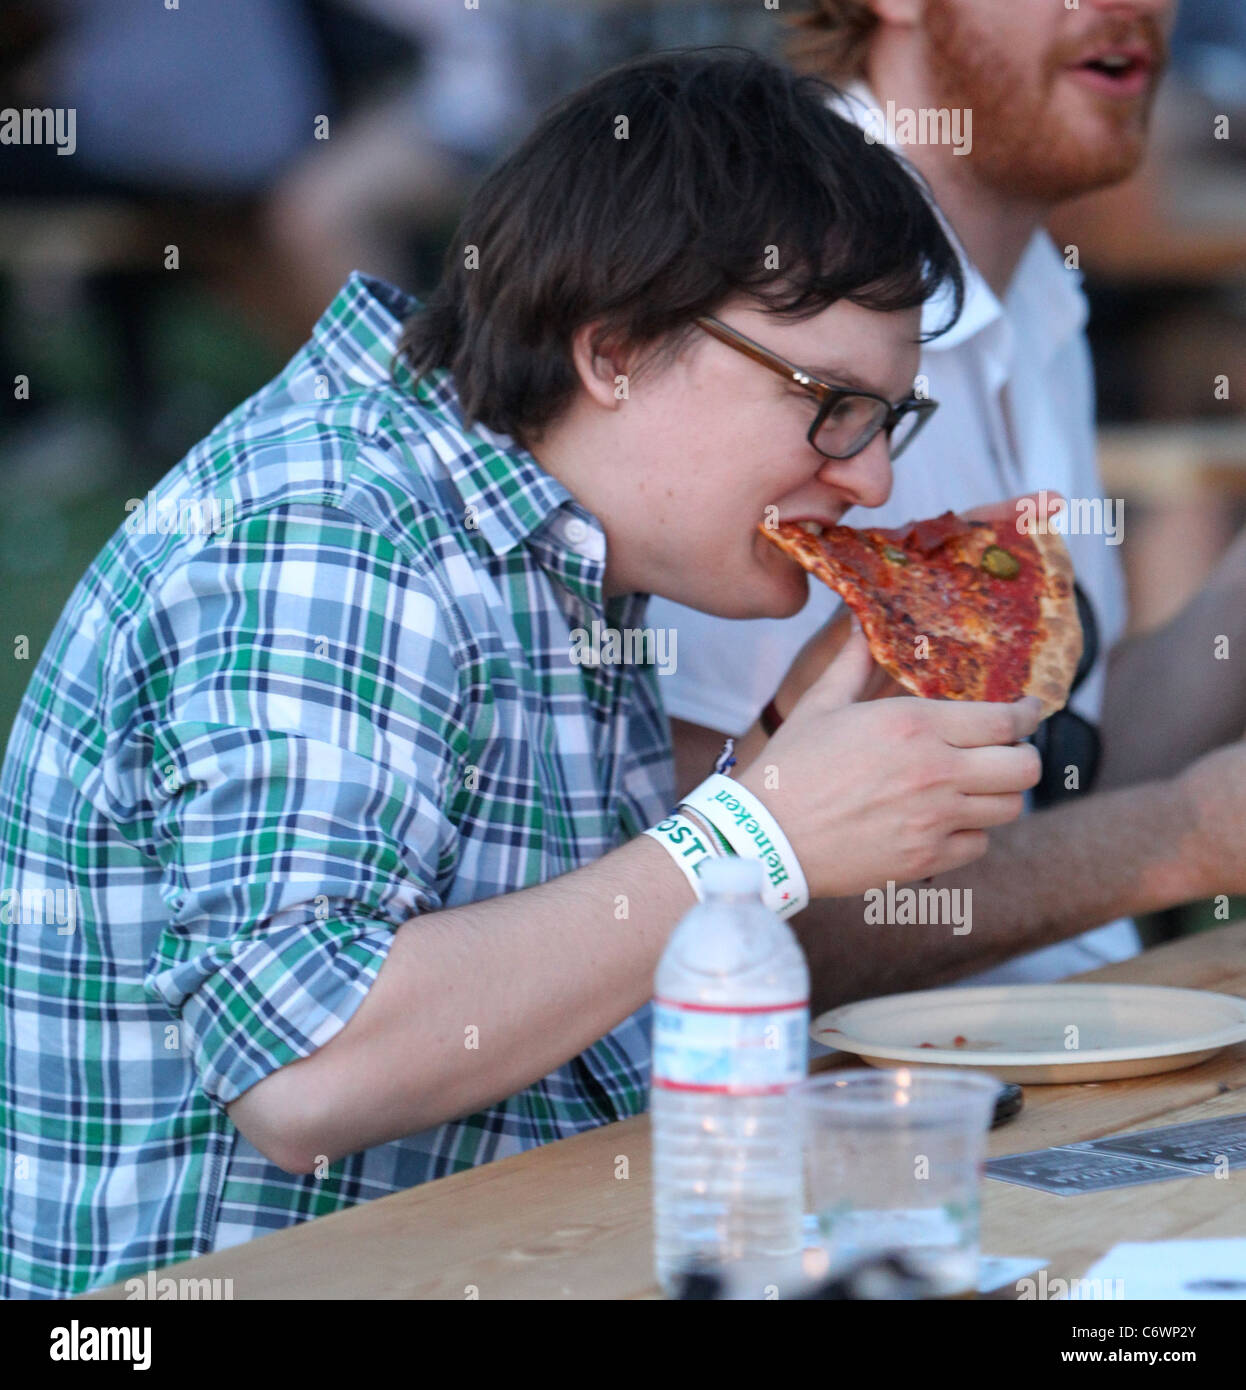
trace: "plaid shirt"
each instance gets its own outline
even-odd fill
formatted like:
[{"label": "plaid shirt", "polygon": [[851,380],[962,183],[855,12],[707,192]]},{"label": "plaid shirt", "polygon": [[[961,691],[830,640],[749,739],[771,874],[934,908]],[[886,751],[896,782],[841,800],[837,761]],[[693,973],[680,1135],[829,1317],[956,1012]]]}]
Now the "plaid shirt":
[{"label": "plaid shirt", "polygon": [[265,1159],[232,1125],[223,1107],[278,1067],[316,1052],[362,1003],[400,924],[420,914],[520,889],[589,863],[663,816],[674,795],[668,734],[653,667],[573,663],[573,628],[640,626],[646,598],[603,599],[605,533],[530,454],[484,428],[465,429],[446,372],[416,382],[393,354],[413,299],[354,275],[284,372],[220,423],[131,514],[76,588],[31,679],[0,776],[0,1296],[67,1295],[244,1240],[642,1111],[648,1095],[648,1006],[542,1080],[484,1111],[347,1157],[317,1175],[289,1175]]}]

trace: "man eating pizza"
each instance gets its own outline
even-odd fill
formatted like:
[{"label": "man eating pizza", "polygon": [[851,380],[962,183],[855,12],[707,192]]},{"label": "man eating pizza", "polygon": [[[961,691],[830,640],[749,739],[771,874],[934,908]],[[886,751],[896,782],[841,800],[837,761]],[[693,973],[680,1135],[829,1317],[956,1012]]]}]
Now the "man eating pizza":
[{"label": "man eating pizza", "polygon": [[[168,475],[150,500],[157,524],[120,528],[74,592],[35,672],[0,775],[0,881],[7,895],[0,929],[0,1171],[5,1172],[0,1296],[72,1294],[623,1117],[647,1104],[651,981],[669,931],[697,895],[688,855],[715,852],[667,823],[675,794],[668,731],[652,666],[573,659],[577,629],[642,630],[650,592],[730,618],[785,617],[805,601],[805,574],[756,529],[766,514],[833,525],[849,507],[877,507],[890,491],[889,433],[930,404],[912,398],[922,304],[937,291],[952,322],[961,297],[957,258],[924,197],[893,156],[829,111],[822,85],[743,52],[659,56],[608,73],[555,109],[474,195],[429,304],[354,275],[284,372],[231,414]],[[1037,776],[1037,702],[862,701],[875,672],[859,633],[787,715],[763,756],[738,763],[734,797],[766,831],[781,907],[959,868],[985,851],[988,829],[1014,819]],[[807,438],[812,398],[702,331],[699,320],[727,321],[815,375],[852,376],[864,416],[819,451]],[[76,904],[66,930],[28,908],[57,892]]]},{"label": "man eating pizza", "polygon": [[[1035,0],[811,0],[792,50],[799,64],[848,89],[838,108],[862,127],[864,141],[909,140],[900,151],[928,182],[959,243],[967,288],[965,311],[954,329],[925,345],[917,379],[941,407],[905,449],[887,505],[845,518],[850,527],[890,527],[1044,490],[1073,499],[1099,498],[1085,301],[1073,272],[1041,226],[1058,202],[1125,178],[1140,161],[1174,7],[1168,0],[1087,0],[1075,7]],[[1043,724],[1042,810],[995,834],[987,857],[934,887],[972,890],[977,926],[969,935],[864,920],[862,901],[818,904],[798,922],[821,1003],[936,984],[988,966],[991,981],[1058,979],[1138,950],[1136,930],[1123,918],[1202,898],[1246,891],[1246,749],[1235,741],[1246,727],[1246,685],[1220,653],[1246,643],[1246,540],[1238,539],[1203,592],[1163,630],[1123,643],[1123,588],[1113,536],[1068,534],[1086,643],[1069,708]],[[804,611],[787,622],[730,623],[655,600],[652,616],[679,631],[682,661],[665,689],[685,786],[726,732],[740,737],[743,756],[751,756],[778,722],[836,645],[835,594],[815,583]],[[779,684],[806,642],[795,672]]]}]

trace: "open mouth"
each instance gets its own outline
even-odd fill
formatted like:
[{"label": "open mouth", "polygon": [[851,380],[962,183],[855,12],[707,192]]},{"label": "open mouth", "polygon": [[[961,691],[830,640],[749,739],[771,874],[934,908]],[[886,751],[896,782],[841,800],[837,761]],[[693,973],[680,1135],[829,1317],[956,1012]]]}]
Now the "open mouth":
[{"label": "open mouth", "polygon": [[[832,506],[824,510],[820,508],[818,515],[803,514],[797,510],[788,515],[781,515],[777,520],[780,526],[797,526],[815,538],[821,537],[829,530],[839,525],[846,507]],[[759,529],[773,528],[774,522],[766,521]]]},{"label": "open mouth", "polygon": [[1094,53],[1069,69],[1081,82],[1094,90],[1117,96],[1134,96],[1145,90],[1150,82],[1155,65],[1151,53],[1145,49],[1118,49]]},{"label": "open mouth", "polygon": [[837,524],[832,522],[823,522],[805,517],[786,517],[779,524],[786,525],[794,524],[813,536],[818,537],[822,536],[825,527]]}]

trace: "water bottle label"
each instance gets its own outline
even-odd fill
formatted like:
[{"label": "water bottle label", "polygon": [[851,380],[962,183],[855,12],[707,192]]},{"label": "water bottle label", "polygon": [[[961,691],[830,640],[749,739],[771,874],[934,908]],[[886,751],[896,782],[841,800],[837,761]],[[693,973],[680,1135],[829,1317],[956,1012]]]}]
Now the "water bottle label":
[{"label": "water bottle label", "polygon": [[808,1001],[745,1008],[681,1003],[656,999],[653,1010],[653,1086],[678,1091],[742,1095],[781,1093],[805,1077],[807,1069]]}]

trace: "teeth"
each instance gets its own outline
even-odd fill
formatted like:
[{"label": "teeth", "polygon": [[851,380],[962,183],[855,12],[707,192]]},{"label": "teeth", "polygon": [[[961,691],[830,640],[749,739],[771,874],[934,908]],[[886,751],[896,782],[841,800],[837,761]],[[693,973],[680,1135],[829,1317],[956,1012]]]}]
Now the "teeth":
[{"label": "teeth", "polygon": [[1128,57],[1121,55],[1109,55],[1099,60],[1101,65],[1109,68],[1120,69],[1130,66],[1131,61]]},{"label": "teeth", "polygon": [[823,528],[821,524],[811,520],[804,520],[797,523],[810,534],[816,537],[822,535]]}]

